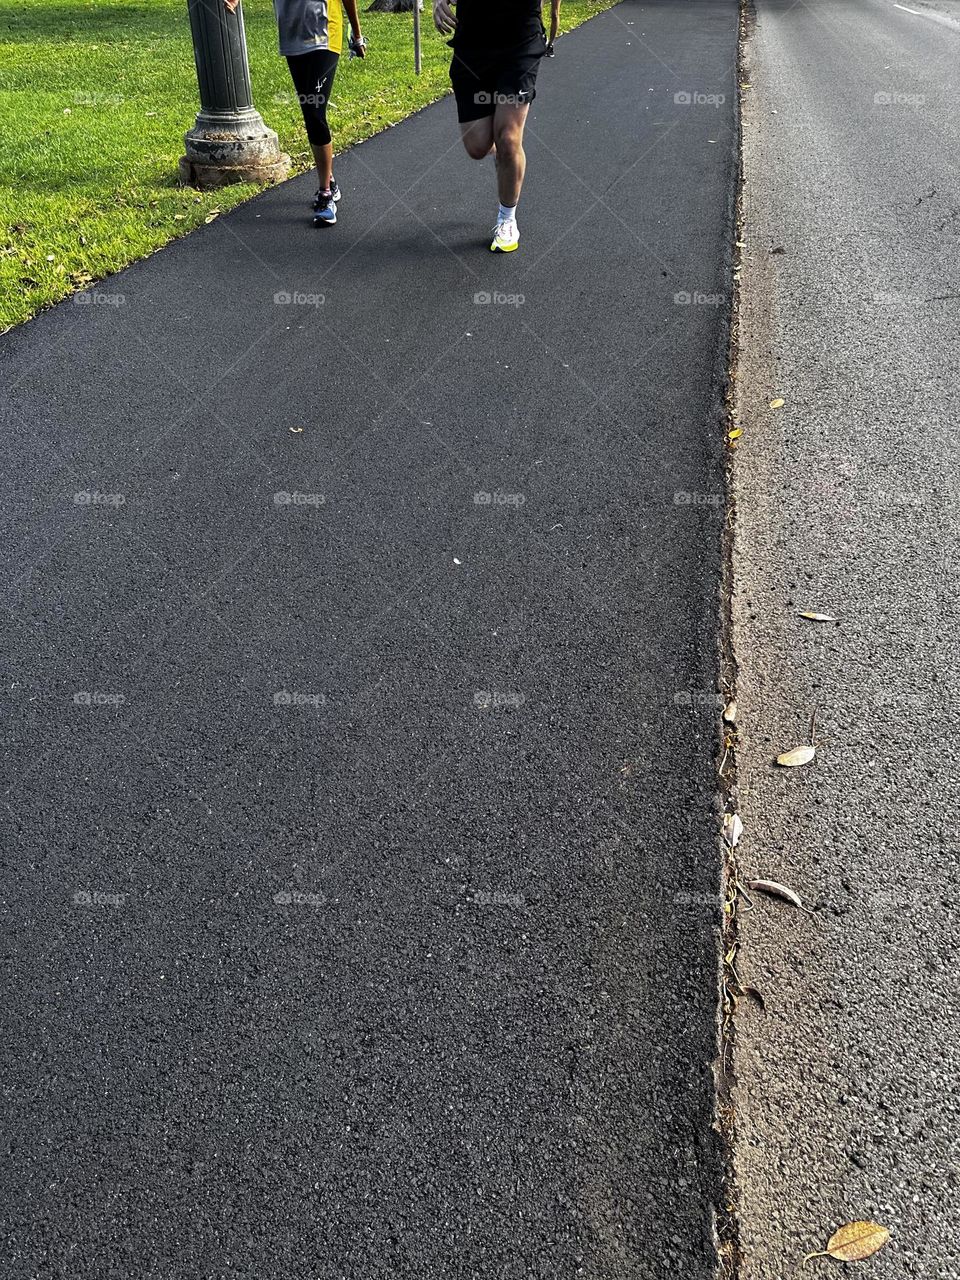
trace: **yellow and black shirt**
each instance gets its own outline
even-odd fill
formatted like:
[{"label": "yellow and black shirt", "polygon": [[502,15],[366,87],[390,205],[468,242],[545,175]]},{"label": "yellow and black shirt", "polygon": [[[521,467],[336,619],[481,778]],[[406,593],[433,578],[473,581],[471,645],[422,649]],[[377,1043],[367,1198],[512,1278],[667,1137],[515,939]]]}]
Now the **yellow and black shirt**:
[{"label": "yellow and black shirt", "polygon": [[341,0],[274,0],[274,6],[279,28],[280,52],[284,57],[296,56],[318,50],[328,50],[334,53],[342,52],[344,20]]}]

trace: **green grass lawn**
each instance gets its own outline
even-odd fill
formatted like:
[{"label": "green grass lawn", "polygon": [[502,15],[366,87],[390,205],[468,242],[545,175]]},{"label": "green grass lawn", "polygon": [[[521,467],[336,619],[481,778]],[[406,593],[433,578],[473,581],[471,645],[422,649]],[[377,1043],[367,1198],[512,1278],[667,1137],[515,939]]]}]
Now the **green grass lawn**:
[{"label": "green grass lawn", "polygon": [[[255,189],[247,184],[204,194],[176,186],[184,132],[195,122],[197,90],[185,0],[0,0],[0,126],[5,142],[0,154],[0,225],[0,331],[26,319],[41,308],[151,252],[178,235],[249,197]],[[424,68],[419,79],[412,71],[412,15],[362,14],[369,50],[366,62],[342,60],[330,114],[338,149],[374,134],[446,92],[449,51],[433,27],[429,0],[424,10]],[[279,56],[271,0],[246,0],[244,11],[256,105],[300,172],[309,164],[309,152],[285,63]],[[565,0],[562,27],[567,30],[610,5],[614,0]]]}]

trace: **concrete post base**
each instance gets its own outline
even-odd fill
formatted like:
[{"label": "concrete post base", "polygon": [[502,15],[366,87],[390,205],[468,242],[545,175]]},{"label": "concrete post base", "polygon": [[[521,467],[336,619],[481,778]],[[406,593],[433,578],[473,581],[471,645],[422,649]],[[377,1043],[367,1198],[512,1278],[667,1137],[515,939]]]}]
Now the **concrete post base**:
[{"label": "concrete post base", "polygon": [[179,160],[180,183],[204,189],[211,189],[239,182],[267,183],[283,179],[289,172],[291,164],[290,157],[280,151],[277,133],[267,128],[257,110],[250,109],[239,113],[220,113],[201,110],[194,127],[185,134],[185,155]]}]

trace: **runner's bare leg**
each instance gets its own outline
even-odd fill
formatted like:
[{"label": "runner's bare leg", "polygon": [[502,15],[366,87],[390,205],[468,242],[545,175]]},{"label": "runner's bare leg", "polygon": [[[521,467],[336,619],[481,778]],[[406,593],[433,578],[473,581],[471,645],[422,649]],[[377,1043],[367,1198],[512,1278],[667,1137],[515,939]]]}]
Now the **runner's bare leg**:
[{"label": "runner's bare leg", "polygon": [[499,198],[502,205],[511,208],[518,204],[525,172],[526,160],[523,144],[523,135],[530,104],[498,103],[493,118],[493,132],[496,157]]},{"label": "runner's bare leg", "polygon": [[488,116],[460,124],[461,134],[464,145],[471,158],[479,160],[485,158],[494,148],[494,116]]},{"label": "runner's bare leg", "polygon": [[333,142],[325,144],[312,144],[311,147],[317,170],[320,191],[329,191],[333,172]]}]

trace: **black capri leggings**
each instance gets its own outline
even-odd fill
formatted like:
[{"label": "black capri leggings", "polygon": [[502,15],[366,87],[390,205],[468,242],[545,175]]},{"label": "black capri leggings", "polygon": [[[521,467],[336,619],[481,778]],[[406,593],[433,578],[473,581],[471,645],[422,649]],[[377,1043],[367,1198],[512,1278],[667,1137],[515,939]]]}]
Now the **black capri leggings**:
[{"label": "black capri leggings", "polygon": [[301,107],[309,142],[315,145],[323,145],[331,143],[331,134],[326,115],[339,56],[336,52],[318,49],[304,54],[288,57],[287,61]]}]

